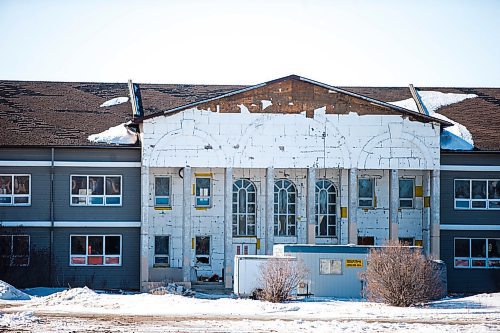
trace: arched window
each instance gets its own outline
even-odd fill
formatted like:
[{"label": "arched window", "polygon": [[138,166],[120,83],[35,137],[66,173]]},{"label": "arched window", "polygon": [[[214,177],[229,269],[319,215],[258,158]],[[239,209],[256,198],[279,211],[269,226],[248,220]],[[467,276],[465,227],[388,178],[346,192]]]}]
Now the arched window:
[{"label": "arched window", "polygon": [[315,212],[316,232],[316,236],[323,237],[333,237],[337,235],[336,220],[336,190],[332,182],[325,179],[316,181],[315,192]]},{"label": "arched window", "polygon": [[279,236],[296,236],[296,186],[290,181],[285,179],[275,180],[274,191],[274,235]]},{"label": "arched window", "polygon": [[238,179],[233,184],[233,236],[252,236],[256,235],[256,189],[254,184],[248,180],[244,179]]}]

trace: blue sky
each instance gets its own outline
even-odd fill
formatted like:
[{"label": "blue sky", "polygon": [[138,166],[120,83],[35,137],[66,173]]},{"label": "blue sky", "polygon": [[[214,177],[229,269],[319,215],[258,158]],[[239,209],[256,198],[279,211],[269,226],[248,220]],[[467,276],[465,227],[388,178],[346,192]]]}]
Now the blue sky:
[{"label": "blue sky", "polygon": [[22,80],[124,82],[130,78],[138,82],[225,84],[253,84],[292,74],[296,74],[334,85],[377,86],[405,86],[410,83],[420,86],[500,86],[500,1],[270,1],[189,1],[95,1],[14,1],[0,0],[0,28],[1,34],[0,79]]}]

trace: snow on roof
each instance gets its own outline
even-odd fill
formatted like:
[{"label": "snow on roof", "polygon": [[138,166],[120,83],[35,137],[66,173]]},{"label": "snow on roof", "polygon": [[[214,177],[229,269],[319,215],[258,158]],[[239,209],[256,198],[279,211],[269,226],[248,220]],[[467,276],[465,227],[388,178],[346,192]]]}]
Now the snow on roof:
[{"label": "snow on roof", "polygon": [[88,136],[88,140],[92,142],[98,143],[117,144],[135,144],[137,141],[137,135],[126,126],[126,123],[122,123],[122,124],[112,127],[107,130],[97,134],[93,134]]},{"label": "snow on roof", "polygon": [[108,107],[117,105],[122,104],[128,102],[129,98],[127,97],[118,97],[107,101],[101,104],[100,107]]},{"label": "snow on roof", "polygon": [[[473,94],[444,93],[436,91],[417,91],[424,107],[430,116],[447,121],[454,125],[444,129],[441,138],[441,148],[452,150],[470,150],[474,148],[474,144],[472,136],[468,129],[459,123],[435,111],[442,107],[460,102],[467,99],[477,97],[477,95]],[[389,103],[401,107],[417,112],[419,111],[413,98],[392,102]]]}]

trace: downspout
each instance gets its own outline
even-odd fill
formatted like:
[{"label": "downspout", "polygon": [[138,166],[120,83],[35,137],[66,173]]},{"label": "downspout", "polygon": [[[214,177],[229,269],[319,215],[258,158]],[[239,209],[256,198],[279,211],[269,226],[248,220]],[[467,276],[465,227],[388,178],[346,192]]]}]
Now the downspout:
[{"label": "downspout", "polygon": [[54,185],[54,154],[55,152],[53,146],[51,149],[51,159],[50,182],[50,220],[51,224],[50,229],[50,240],[49,253],[50,251],[49,260],[49,283],[52,287],[53,283],[53,259],[54,253],[53,249],[54,239]]}]

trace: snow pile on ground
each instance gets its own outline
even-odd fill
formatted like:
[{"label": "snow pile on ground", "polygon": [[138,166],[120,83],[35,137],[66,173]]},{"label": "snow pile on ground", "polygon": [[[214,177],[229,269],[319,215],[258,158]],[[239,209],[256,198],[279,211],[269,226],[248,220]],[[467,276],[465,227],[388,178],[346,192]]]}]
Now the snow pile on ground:
[{"label": "snow pile on ground", "polygon": [[0,313],[0,328],[5,327],[19,328],[19,326],[25,325],[29,323],[36,322],[38,321],[38,318],[33,315],[33,312],[17,312],[15,313],[11,313],[7,314],[7,313],[4,314]]},{"label": "snow pile on ground", "polygon": [[100,143],[115,144],[135,144],[137,141],[137,135],[127,127],[125,123],[112,127],[105,131],[97,134],[93,134],[88,136],[88,140],[92,142]]},{"label": "snow pile on ground", "polygon": [[170,283],[166,286],[163,286],[150,290],[149,293],[155,295],[159,295],[172,294],[186,296],[194,296],[195,292],[190,289],[183,287],[185,286],[174,284],[176,283]]},{"label": "snow pile on ground", "polygon": [[55,306],[62,304],[83,304],[85,305],[89,303],[91,304],[95,299],[99,297],[97,293],[87,287],[81,288],[74,288],[55,293],[46,297],[42,298],[40,305]]},{"label": "snow pile on ground", "polygon": [[128,102],[129,98],[127,97],[118,97],[107,101],[100,105],[100,107],[109,107],[121,104]]},{"label": "snow pile on ground", "polygon": [[3,300],[30,300],[31,298],[30,296],[23,292],[17,289],[11,285],[5,282],[0,280],[0,299]]},{"label": "snow pile on ground", "polygon": [[[460,102],[470,98],[474,98],[478,95],[472,94],[443,93],[436,91],[419,91],[418,94],[425,108],[430,116],[452,123],[454,125],[443,129],[454,136],[445,136],[445,145],[441,148],[450,149],[455,149],[460,150],[473,148],[473,141],[472,136],[466,127],[452,120],[447,117],[436,112],[439,108]],[[408,109],[413,111],[418,112],[417,106],[413,98],[409,98],[401,101],[389,102],[391,104]],[[465,144],[459,140],[463,140],[466,144]]]}]

